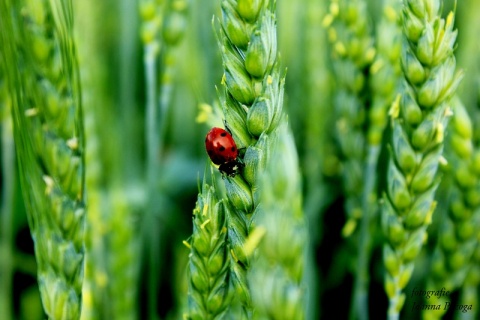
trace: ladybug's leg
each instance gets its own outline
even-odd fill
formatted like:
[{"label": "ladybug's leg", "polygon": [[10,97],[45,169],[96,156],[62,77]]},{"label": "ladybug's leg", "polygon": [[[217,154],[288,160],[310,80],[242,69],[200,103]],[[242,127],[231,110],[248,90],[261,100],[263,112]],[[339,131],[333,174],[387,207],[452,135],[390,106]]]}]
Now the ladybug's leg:
[{"label": "ladybug's leg", "polygon": [[223,174],[229,177],[235,177],[235,176],[238,172],[239,169],[244,167],[244,165],[239,163],[236,159],[235,161],[232,161],[224,163],[219,166],[219,171]]},{"label": "ladybug's leg", "polygon": [[240,158],[235,159],[237,160],[231,162],[231,171],[233,172],[233,176],[237,174],[241,170],[246,166]]},{"label": "ladybug's leg", "polygon": [[229,134],[233,136],[232,132],[228,126],[227,123],[227,122],[225,119],[223,120],[225,129]]},{"label": "ladybug's leg", "polygon": [[238,148],[238,150],[240,157],[237,157],[237,160],[241,162],[241,158],[243,158],[245,154],[247,148],[245,147],[240,147],[242,148]]},{"label": "ladybug's leg", "polygon": [[[241,168],[245,167],[245,164],[242,158],[238,157],[237,157],[235,161],[239,168]],[[246,148],[244,148],[242,148],[237,150],[241,151],[239,150],[244,149]]]},{"label": "ladybug's leg", "polygon": [[220,165],[218,169],[222,176],[222,179],[225,179],[225,175],[226,176],[228,175],[227,170],[228,170],[228,166],[225,165],[228,163],[224,163]]}]

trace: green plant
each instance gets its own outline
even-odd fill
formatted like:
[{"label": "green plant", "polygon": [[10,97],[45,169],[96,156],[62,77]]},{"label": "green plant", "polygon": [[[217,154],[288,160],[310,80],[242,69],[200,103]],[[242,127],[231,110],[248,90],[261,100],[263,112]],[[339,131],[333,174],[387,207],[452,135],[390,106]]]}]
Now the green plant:
[{"label": "green plant", "polygon": [[15,151],[12,128],[12,120],[10,114],[10,99],[8,92],[5,69],[3,65],[4,61],[0,59],[0,118],[2,123],[0,127],[1,133],[1,151],[2,189],[0,201],[1,204],[0,209],[0,257],[2,257],[0,264],[0,273],[2,276],[2,284],[0,288],[0,309],[3,310],[3,316],[6,318],[12,318],[12,302],[11,293],[13,282],[13,253],[14,255],[13,245],[14,237],[13,228],[15,177]]},{"label": "green plant", "polygon": [[306,252],[307,232],[302,210],[301,187],[301,181],[298,168],[298,160],[292,134],[289,131],[287,125],[282,125],[271,139],[275,139],[274,150],[267,162],[265,170],[261,176],[259,185],[260,195],[256,227],[249,237],[249,245],[255,246],[256,241],[261,241],[255,254],[255,258],[249,277],[251,285],[252,297],[256,312],[254,317],[274,319],[305,319],[306,302],[305,297],[306,285],[303,281],[304,264]]},{"label": "green plant", "polygon": [[221,28],[218,35],[224,66],[223,82],[226,89],[222,104],[225,120],[235,139],[238,147],[246,149],[243,159],[245,166],[240,174],[232,178],[227,176],[225,183],[227,197],[232,208],[227,217],[228,238],[232,261],[230,279],[235,293],[239,298],[248,317],[252,316],[253,309],[246,275],[251,263],[249,255],[245,251],[245,242],[254,225],[259,194],[257,177],[264,167],[266,159],[273,150],[271,135],[282,121],[282,112],[284,80],[281,76],[277,52],[275,11],[275,2],[239,0],[225,0],[221,2],[222,8]]},{"label": "green plant", "polygon": [[106,206],[106,211],[113,213],[109,219],[106,241],[106,247],[110,250],[119,253],[109,256],[105,259],[106,265],[107,276],[106,280],[108,285],[104,284],[107,288],[106,292],[110,300],[107,317],[118,318],[124,317],[128,319],[133,319],[137,318],[137,312],[136,307],[138,296],[138,285],[140,267],[137,262],[140,257],[139,249],[140,249],[136,226],[139,224],[135,221],[135,211],[139,210],[138,201],[130,190],[126,190],[122,188],[112,190],[108,195],[109,202]]},{"label": "green plant", "polygon": [[414,267],[414,262],[424,243],[428,226],[431,222],[435,207],[434,195],[439,181],[437,172],[443,149],[445,132],[451,112],[449,101],[461,80],[461,73],[456,73],[455,59],[453,55],[453,46],[457,35],[453,28],[453,11],[449,14],[446,20],[440,17],[440,1],[415,1],[405,0],[404,4],[403,17],[403,28],[405,37],[402,52],[402,66],[405,78],[401,99],[390,110],[392,118],[392,132],[391,153],[387,177],[387,192],[384,197],[382,223],[386,241],[384,248],[384,262],[387,273],[385,279],[385,288],[389,301],[388,319],[398,319],[405,300],[403,290],[410,280]]},{"label": "green plant", "polygon": [[[473,130],[470,118],[464,106],[458,98],[452,99],[452,107],[453,115],[450,125],[450,134],[448,138],[447,149],[449,162],[456,188],[453,188],[449,209],[449,216],[445,219],[440,227],[439,237],[436,250],[433,256],[432,270],[427,287],[433,290],[444,287],[452,291],[462,286],[477,244],[477,233],[480,228],[480,200],[478,196],[479,184],[478,177],[480,172],[478,167],[479,163],[475,158],[479,159],[478,154],[474,157],[473,136]],[[425,319],[439,319],[444,311],[424,310]]]},{"label": "green plant", "polygon": [[[454,246],[453,250],[449,251],[447,254],[456,256],[465,261],[465,265],[458,265],[458,258],[450,263],[445,259],[442,261],[444,265],[440,265],[440,276],[447,276],[453,266],[455,286],[460,289],[460,304],[466,306],[472,306],[476,304],[479,298],[479,293],[478,288],[480,284],[480,235],[479,231],[478,216],[480,211],[476,202],[476,190],[478,187],[478,167],[480,163],[480,153],[478,148],[480,139],[478,121],[479,113],[473,108],[469,109],[470,118],[466,113],[463,105],[459,102],[459,107],[463,109],[459,115],[460,119],[469,118],[462,121],[456,121],[457,127],[455,131],[459,133],[450,138],[451,148],[458,151],[464,150],[464,152],[460,152],[459,156],[454,163],[457,174],[458,180],[463,181],[470,181],[466,188],[462,188],[462,184],[456,183],[460,188],[462,196],[456,198],[456,206],[452,202],[452,214],[454,210],[458,213],[451,215],[453,219],[460,220],[454,236],[449,233],[450,237],[445,243],[450,245],[448,249]],[[478,310],[472,310],[472,313],[464,313],[457,318],[461,319],[475,319],[478,315]],[[473,143],[473,150],[469,153],[469,145],[462,147],[469,137]],[[466,210],[467,215],[463,214],[458,215],[460,209],[458,204],[461,204]],[[477,90],[477,101],[475,105],[480,104],[480,90]],[[458,149],[455,144],[455,140],[460,140],[460,145]],[[474,84],[480,89],[477,70],[477,82]],[[442,280],[448,283],[453,282],[448,278]],[[469,158],[465,158],[465,153],[470,154]],[[463,234],[466,228],[467,234]],[[471,121],[470,126],[467,120]],[[467,166],[462,168],[462,164]],[[470,133],[468,129],[473,130]],[[460,154],[464,154],[463,158]],[[468,173],[467,177],[464,173]],[[456,252],[459,248],[460,252]]]},{"label": "green plant", "polygon": [[144,241],[146,246],[150,250],[148,266],[149,272],[149,294],[148,294],[150,313],[154,314],[155,302],[158,298],[157,286],[161,278],[161,265],[157,245],[163,250],[165,229],[157,221],[157,217],[168,221],[168,210],[160,209],[166,201],[165,191],[158,187],[158,181],[164,174],[162,167],[165,135],[172,91],[174,58],[172,49],[177,46],[184,34],[186,22],[185,13],[188,6],[188,1],[182,0],[141,0],[140,4],[141,28],[141,36],[143,43],[143,47],[145,82],[145,94],[146,98],[144,118],[145,128],[146,159],[145,164],[146,193],[147,197],[146,212],[143,223],[146,233]]},{"label": "green plant", "polygon": [[[191,1],[187,0],[0,0],[0,159],[0,308],[3,320],[61,318],[103,319],[249,318],[354,319],[385,318],[391,296],[391,318],[413,319],[439,316],[422,309],[448,307],[442,318],[477,319],[479,299],[479,263],[476,178],[479,136],[478,89],[480,6],[479,0],[306,0],[296,1],[254,0]],[[239,148],[238,159],[245,165],[235,177],[222,176],[209,160],[203,139],[211,127],[229,127]],[[441,298],[421,296],[423,291],[444,289],[451,292]],[[456,68],[466,70],[458,90]],[[449,98],[459,96],[471,122],[456,101]]]},{"label": "green plant", "polygon": [[[322,275],[317,272],[315,265],[315,248],[321,243],[324,232],[324,225],[322,221],[326,209],[338,195],[327,183],[328,179],[337,174],[338,168],[338,160],[334,152],[333,131],[333,115],[330,111],[332,101],[332,82],[333,78],[328,69],[328,51],[324,49],[328,46],[326,30],[322,26],[322,20],[327,9],[327,1],[306,0],[302,3],[292,2],[293,8],[299,8],[302,14],[299,18],[297,34],[303,34],[303,36],[292,35],[301,41],[297,52],[293,51],[292,60],[302,66],[298,69],[299,81],[286,82],[287,90],[289,85],[296,89],[290,96],[290,101],[294,101],[293,107],[288,110],[290,124],[296,140],[299,155],[300,167],[302,173],[304,202],[303,206],[309,229],[309,249],[305,264],[304,281],[310,285],[306,294],[307,310],[305,315],[306,319],[316,319],[320,317],[320,308],[319,304],[321,291]],[[280,52],[290,51],[290,41],[288,46]],[[287,8],[287,13],[285,19],[291,14],[291,8]],[[295,114],[299,123],[295,126]],[[294,67],[289,67],[290,72]],[[292,30],[288,34],[296,32]]]},{"label": "green plant", "polygon": [[[80,7],[78,3],[74,3],[74,9],[77,14],[75,33],[78,45],[78,54],[81,84],[84,121],[85,140],[89,142],[85,146],[85,159],[86,173],[85,180],[86,196],[88,200],[88,213],[86,218],[85,243],[86,252],[85,267],[85,276],[82,291],[82,302],[81,319],[98,319],[105,314],[109,314],[108,308],[104,302],[107,295],[105,291],[108,275],[105,256],[108,249],[105,243],[106,234],[105,229],[108,224],[106,210],[106,196],[102,192],[102,182],[107,175],[102,160],[102,143],[98,128],[100,120],[98,110],[107,103],[103,94],[102,79],[105,73],[105,69],[102,64],[102,56],[93,54],[99,41],[99,34],[95,33],[98,23],[100,9],[92,7],[92,2],[86,1]],[[87,38],[90,41],[82,41]]]},{"label": "green plant", "polygon": [[[477,302],[478,304],[479,296],[478,288],[480,284],[480,238],[477,233],[477,245],[470,262],[463,286],[461,288],[460,304],[466,306],[474,306]],[[461,319],[475,319],[479,316],[478,310],[474,309],[470,314],[463,314],[457,318]]]},{"label": "green plant", "polygon": [[35,244],[35,250],[38,267],[38,280],[44,308],[48,316],[55,319],[76,319],[80,317],[82,284],[84,269],[84,222],[85,214],[84,191],[84,161],[83,156],[84,142],[79,83],[75,48],[72,31],[73,26],[71,1],[4,1],[2,5],[2,41],[4,65],[8,66],[6,72],[12,100],[12,111],[14,134],[23,190],[27,208],[30,228]]},{"label": "green plant", "polygon": [[225,217],[229,209],[223,200],[218,200],[216,193],[216,184],[215,177],[211,171],[212,186],[208,185],[205,177],[193,213],[193,232],[190,245],[189,266],[188,319],[220,319],[228,312],[231,296],[230,287],[228,282],[230,262],[226,239],[227,231]]},{"label": "green plant", "polygon": [[368,19],[366,2],[362,0],[349,1],[343,0],[331,0],[329,13],[324,19],[324,24],[328,29],[328,37],[331,44],[333,68],[336,84],[333,105],[335,112],[335,125],[336,135],[342,157],[342,167],[343,189],[346,195],[345,209],[348,218],[342,233],[347,237],[354,233],[362,216],[363,174],[363,170],[366,154],[366,139],[363,129],[367,115],[367,98],[366,94],[367,80],[364,73],[369,67],[375,56],[375,51],[371,28]]},{"label": "green plant", "polygon": [[[375,194],[374,188],[376,180],[375,172],[380,146],[383,119],[378,114],[378,110],[384,109],[388,101],[379,101],[380,90],[374,91],[373,100],[369,102],[366,70],[373,70],[371,77],[373,83],[379,75],[372,64],[375,57],[375,49],[371,25],[368,20],[367,3],[361,0],[351,1],[332,0],[330,4],[330,10],[323,23],[328,27],[329,39],[331,43],[333,71],[337,82],[333,102],[333,106],[335,110],[335,129],[341,155],[343,189],[346,195],[345,208],[348,217],[342,232],[345,237],[351,236],[355,231],[358,236],[358,247],[357,251],[359,266],[356,273],[354,293],[352,297],[353,308],[351,310],[352,315],[358,313],[363,320],[368,318],[367,298],[368,276],[367,272],[368,254],[368,232],[370,217],[374,214]],[[364,126],[368,124],[368,137],[364,131]],[[377,65],[382,61],[383,56],[376,59]],[[371,103],[370,115],[367,109]],[[366,121],[369,114],[371,122]],[[386,32],[390,29],[378,29]],[[377,118],[373,115],[377,111]]]}]

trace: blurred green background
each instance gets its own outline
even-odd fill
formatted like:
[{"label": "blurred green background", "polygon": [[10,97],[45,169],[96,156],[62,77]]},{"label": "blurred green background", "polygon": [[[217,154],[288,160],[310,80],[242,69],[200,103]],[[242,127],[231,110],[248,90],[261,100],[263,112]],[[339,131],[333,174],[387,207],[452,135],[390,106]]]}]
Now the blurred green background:
[{"label": "blurred green background", "polygon": [[[222,62],[211,20],[220,16],[220,1],[191,0],[166,2],[158,38],[158,54],[155,58],[154,77],[160,85],[156,97],[163,100],[159,128],[159,147],[152,172],[148,167],[146,136],[146,92],[148,85],[145,65],[148,28],[139,11],[143,1],[126,0],[74,1],[75,32],[81,78],[85,128],[87,139],[87,199],[89,214],[90,245],[94,250],[94,260],[102,271],[92,276],[94,292],[92,302],[99,318],[108,318],[121,310],[126,318],[152,318],[181,319],[186,296],[186,267],[189,251],[182,242],[192,233],[192,212],[203,173],[209,162],[204,146],[204,139],[211,123],[198,123],[205,110],[201,106],[218,104],[216,88],[221,86]],[[322,22],[328,4],[326,0],[279,1],[277,5],[278,39],[283,67],[287,68],[285,105],[294,134],[300,158],[304,187],[304,209],[307,217],[314,254],[314,264],[311,271],[317,275],[320,289],[315,303],[326,320],[333,315],[339,319],[347,319],[353,280],[352,271],[355,267],[351,245],[340,236],[345,220],[337,154],[335,143],[330,99],[334,80],[331,75],[328,44]],[[4,180],[5,172],[10,167],[4,155],[13,147],[8,119],[9,97],[4,84],[5,80],[0,72],[0,98],[2,121],[2,206],[8,197],[12,197],[11,213],[2,209],[0,236],[1,260],[12,262],[0,275],[1,297],[10,310],[12,319],[44,319],[36,281],[36,265],[15,163],[14,181]],[[459,31],[456,54],[458,65],[467,71],[459,90],[463,101],[474,115],[477,107],[480,57],[480,0],[463,0],[458,2],[456,24]],[[380,239],[374,239],[375,243],[370,265],[371,286],[370,299],[371,318],[384,318],[388,304],[384,292]],[[381,0],[369,0],[370,19],[374,28],[380,15]],[[411,286],[424,276],[426,257],[422,256],[417,264]],[[111,300],[122,301],[117,311],[112,311]],[[444,12],[453,9],[455,1],[446,1]],[[333,309],[332,305],[339,302],[343,309]],[[12,282],[6,281],[10,269]],[[380,172],[385,161],[380,160]]]}]

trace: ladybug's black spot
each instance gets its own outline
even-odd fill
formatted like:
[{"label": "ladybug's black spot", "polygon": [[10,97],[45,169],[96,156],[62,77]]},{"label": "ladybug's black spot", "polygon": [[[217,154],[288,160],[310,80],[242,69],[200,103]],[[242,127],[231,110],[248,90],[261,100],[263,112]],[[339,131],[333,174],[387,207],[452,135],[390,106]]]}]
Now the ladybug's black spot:
[{"label": "ladybug's black spot", "polygon": [[232,147],[231,150],[233,152],[237,149],[234,147]]},{"label": "ladybug's black spot", "polygon": [[225,148],[224,146],[220,146],[219,151],[222,152],[226,149]]},{"label": "ladybug's black spot", "polygon": [[227,133],[226,132],[223,132],[219,135],[223,137],[227,136]]}]

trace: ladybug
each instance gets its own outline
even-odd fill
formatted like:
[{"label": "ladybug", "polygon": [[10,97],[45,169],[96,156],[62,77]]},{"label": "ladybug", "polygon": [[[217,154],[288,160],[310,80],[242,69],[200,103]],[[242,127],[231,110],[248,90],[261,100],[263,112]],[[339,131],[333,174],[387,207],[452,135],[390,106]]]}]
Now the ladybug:
[{"label": "ladybug", "polygon": [[211,160],[214,164],[219,165],[219,171],[224,174],[230,177],[234,177],[243,165],[237,158],[238,156],[238,149],[231,133],[221,128],[215,127],[206,134],[205,143],[206,150]]}]

